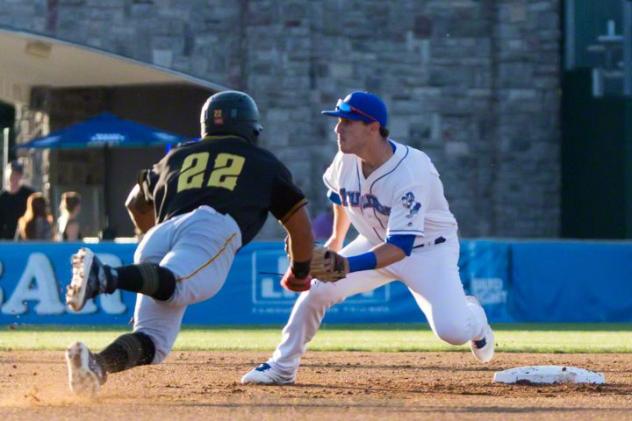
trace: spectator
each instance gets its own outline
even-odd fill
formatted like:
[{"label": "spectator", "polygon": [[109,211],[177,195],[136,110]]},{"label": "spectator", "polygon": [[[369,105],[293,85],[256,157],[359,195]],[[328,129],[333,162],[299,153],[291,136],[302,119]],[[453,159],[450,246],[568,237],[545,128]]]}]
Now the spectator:
[{"label": "spectator", "polygon": [[18,219],[25,213],[27,204],[27,198],[35,191],[28,187],[22,184],[23,168],[22,164],[17,161],[11,161],[5,169],[6,188],[0,192],[0,240],[5,239],[14,239]]},{"label": "spectator", "polygon": [[52,217],[47,209],[47,203],[42,193],[36,191],[28,197],[26,210],[23,216],[18,220],[15,235],[15,240],[52,240]]},{"label": "spectator", "polygon": [[81,197],[79,193],[72,191],[62,193],[59,209],[60,211],[60,215],[57,221],[57,228],[56,239],[59,241],[77,241],[81,240],[80,225],[78,218],[81,208]]}]

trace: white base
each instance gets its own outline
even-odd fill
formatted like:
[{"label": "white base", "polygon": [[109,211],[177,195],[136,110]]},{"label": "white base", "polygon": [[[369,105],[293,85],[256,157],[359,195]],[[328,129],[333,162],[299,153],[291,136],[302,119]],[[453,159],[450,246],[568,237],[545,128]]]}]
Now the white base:
[{"label": "white base", "polygon": [[603,373],[597,373],[580,368],[574,367],[544,365],[546,366],[532,366],[518,367],[494,373],[493,383],[513,384],[517,383],[536,384],[580,383],[601,384],[605,383],[605,378]]}]

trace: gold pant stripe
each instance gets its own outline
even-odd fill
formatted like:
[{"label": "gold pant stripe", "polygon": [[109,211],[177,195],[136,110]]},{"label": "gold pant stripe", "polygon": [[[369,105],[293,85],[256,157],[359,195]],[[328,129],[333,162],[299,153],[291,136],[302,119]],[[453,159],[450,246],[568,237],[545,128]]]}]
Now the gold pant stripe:
[{"label": "gold pant stripe", "polygon": [[230,242],[235,238],[236,234],[234,233],[225,241],[223,245],[217,253],[201,266],[194,271],[190,274],[186,276],[179,278],[178,281],[184,281],[192,277],[207,267],[215,261],[225,250]]}]

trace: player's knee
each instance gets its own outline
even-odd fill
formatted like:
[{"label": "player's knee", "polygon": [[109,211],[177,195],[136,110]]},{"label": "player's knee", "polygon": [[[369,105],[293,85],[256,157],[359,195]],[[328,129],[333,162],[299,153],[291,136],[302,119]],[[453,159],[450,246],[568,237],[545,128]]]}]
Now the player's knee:
[{"label": "player's knee", "polygon": [[133,264],[150,263],[159,263],[162,259],[167,251],[165,250],[148,247],[142,242],[136,249],[133,255]]},{"label": "player's knee", "polygon": [[173,346],[174,340],[169,340],[164,334],[164,333],[157,330],[151,329],[145,329],[144,328],[135,330],[135,332],[144,334],[146,337],[150,338],[153,344],[154,348],[153,358],[150,364],[158,364],[164,361],[171,351]]},{"label": "player's knee", "polygon": [[151,297],[162,302],[166,302],[171,298],[175,291],[177,282],[175,274],[167,268],[154,263],[142,263],[134,266],[137,270],[137,273],[140,277],[142,281],[141,287],[137,291],[143,294]]},{"label": "player's knee", "polygon": [[461,345],[467,342],[471,339],[470,334],[465,323],[451,322],[444,322],[442,323],[436,323],[434,330],[436,335],[443,341],[448,343],[452,345]]}]

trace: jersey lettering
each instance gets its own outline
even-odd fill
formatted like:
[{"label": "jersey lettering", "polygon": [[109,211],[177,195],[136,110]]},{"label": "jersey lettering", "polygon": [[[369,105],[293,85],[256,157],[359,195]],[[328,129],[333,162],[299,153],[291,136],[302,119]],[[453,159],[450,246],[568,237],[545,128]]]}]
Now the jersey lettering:
[{"label": "jersey lettering", "polygon": [[390,215],[391,208],[387,206],[381,204],[376,196],[369,194],[366,195],[361,198],[362,208],[374,208],[377,212],[386,216]]},{"label": "jersey lettering", "polygon": [[[236,186],[238,177],[241,173],[245,162],[245,158],[238,155],[226,153],[221,153],[217,155],[206,187],[213,187],[224,188],[232,191]],[[177,192],[189,189],[197,188],[201,188],[203,184],[209,158],[209,152],[202,152],[189,155],[183,161],[178,179]]]},{"label": "jersey lettering", "polygon": [[352,191],[348,191],[341,187],[340,194],[341,199],[343,206],[359,207],[360,202],[360,192]]},{"label": "jersey lettering", "polygon": [[[410,235],[426,237],[430,240],[440,237],[456,236],[458,226],[454,217],[450,211],[439,175],[430,158],[423,152],[389,140],[394,154],[366,178],[361,176],[361,159],[356,156],[339,152],[323,176],[323,180],[328,189],[336,193],[335,198],[344,208],[346,214],[358,233],[374,244],[384,242],[389,235]],[[416,239],[413,245],[418,244],[423,240]]]},{"label": "jersey lettering", "polygon": [[377,197],[371,194],[361,195],[360,192],[354,191],[349,191],[344,188],[340,188],[340,195],[342,206],[353,207],[360,207],[364,209],[369,208],[373,208],[379,213],[386,216],[390,215],[391,208],[380,203]]}]

